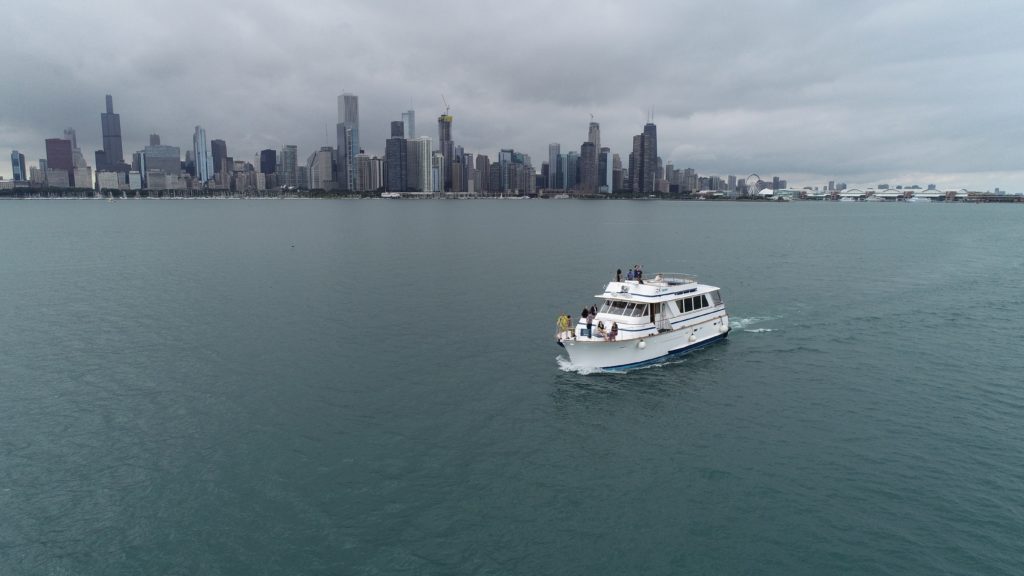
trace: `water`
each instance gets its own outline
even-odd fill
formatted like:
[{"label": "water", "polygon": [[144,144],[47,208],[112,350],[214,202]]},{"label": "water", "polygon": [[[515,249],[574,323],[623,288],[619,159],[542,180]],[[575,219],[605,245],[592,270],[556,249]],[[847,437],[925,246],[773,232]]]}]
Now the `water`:
[{"label": "water", "polygon": [[[1018,573],[1024,553],[1024,366],[1018,329],[1024,314],[1024,229],[1017,206],[802,203],[778,205],[698,202],[80,201],[10,201],[0,207],[0,574],[653,574],[720,573],[853,574]],[[721,287],[735,326],[729,340],[660,367],[623,374],[581,374],[559,363],[553,338],[556,315],[577,313],[615,272],[637,262],[654,271],[689,272]]]}]

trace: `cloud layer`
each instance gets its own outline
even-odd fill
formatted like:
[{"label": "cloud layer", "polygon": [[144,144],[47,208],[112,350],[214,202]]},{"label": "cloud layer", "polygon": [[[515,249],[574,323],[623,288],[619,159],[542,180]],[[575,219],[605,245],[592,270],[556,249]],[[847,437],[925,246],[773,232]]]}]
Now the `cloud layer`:
[{"label": "cloud layer", "polygon": [[69,3],[40,0],[7,12],[8,46],[4,82],[0,83],[0,175],[10,177],[9,150],[17,148],[32,162],[44,155],[43,140],[73,126],[88,160],[101,144],[99,120],[104,94],[111,93],[121,118],[126,153],[140,149],[154,131],[168,144],[189,148],[194,125],[203,124],[209,137],[225,139],[232,157],[249,160],[261,149],[297,143],[302,160],[319,145],[333,145],[338,93],[349,91],[360,95],[361,142],[369,153],[382,153],[390,122],[411,106],[417,110],[417,133],[436,137],[436,118],[443,110],[442,93],[452,106],[455,139],[469,152],[490,154],[509,147],[531,154],[538,171],[551,141],[573,150],[586,138],[590,113],[601,123],[603,143],[624,156],[653,108],[663,160],[707,174],[780,175],[801,186],[837,179],[861,186],[881,182],[1024,190],[1018,144],[1024,135],[1020,73],[1024,12],[1013,2],[720,2],[480,2],[280,3],[174,1]]}]

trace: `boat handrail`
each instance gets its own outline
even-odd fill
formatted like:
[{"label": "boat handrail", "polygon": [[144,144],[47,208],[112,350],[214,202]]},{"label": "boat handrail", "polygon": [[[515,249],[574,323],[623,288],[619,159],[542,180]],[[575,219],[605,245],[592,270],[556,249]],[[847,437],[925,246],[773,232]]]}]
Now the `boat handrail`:
[{"label": "boat handrail", "polygon": [[691,283],[696,283],[697,279],[696,275],[683,273],[669,272],[660,272],[650,276],[645,273],[644,278],[645,282],[657,283],[658,282],[663,282],[669,285],[675,285]]}]

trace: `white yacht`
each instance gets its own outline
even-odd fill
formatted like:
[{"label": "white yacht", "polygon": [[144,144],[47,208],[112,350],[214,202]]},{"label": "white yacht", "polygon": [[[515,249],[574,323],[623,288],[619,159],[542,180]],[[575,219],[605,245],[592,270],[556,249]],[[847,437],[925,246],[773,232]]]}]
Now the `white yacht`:
[{"label": "white yacht", "polygon": [[696,277],[675,273],[660,273],[650,279],[608,282],[603,293],[595,296],[602,301],[588,334],[586,318],[581,318],[575,326],[557,334],[558,344],[566,349],[573,367],[621,371],[661,362],[669,357],[689,352],[726,338],[730,330],[729,319],[718,287],[698,283]]}]

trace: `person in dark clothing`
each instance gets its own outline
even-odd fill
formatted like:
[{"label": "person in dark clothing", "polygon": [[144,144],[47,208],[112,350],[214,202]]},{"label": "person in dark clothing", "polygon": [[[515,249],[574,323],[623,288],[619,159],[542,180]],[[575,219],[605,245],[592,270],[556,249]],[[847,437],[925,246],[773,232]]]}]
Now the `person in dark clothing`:
[{"label": "person in dark clothing", "polygon": [[620,282],[622,281],[621,279],[622,273],[621,269],[617,269],[616,274],[616,282]]}]

